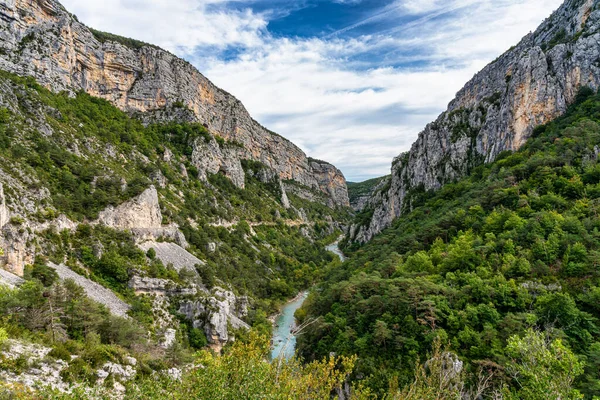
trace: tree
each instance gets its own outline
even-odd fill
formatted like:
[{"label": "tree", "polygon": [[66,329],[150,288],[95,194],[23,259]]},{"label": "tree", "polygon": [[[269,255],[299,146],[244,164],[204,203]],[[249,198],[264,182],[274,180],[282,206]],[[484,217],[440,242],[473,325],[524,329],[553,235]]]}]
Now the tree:
[{"label": "tree", "polygon": [[583,363],[579,361],[572,351],[564,345],[560,339],[551,340],[547,333],[528,330],[524,337],[513,336],[508,340],[507,351],[509,361],[506,366],[506,371],[514,381],[510,388],[504,388],[504,394],[507,400],[536,400],[540,399],[557,400],[582,399],[582,395],[572,387],[574,380],[583,373]]}]

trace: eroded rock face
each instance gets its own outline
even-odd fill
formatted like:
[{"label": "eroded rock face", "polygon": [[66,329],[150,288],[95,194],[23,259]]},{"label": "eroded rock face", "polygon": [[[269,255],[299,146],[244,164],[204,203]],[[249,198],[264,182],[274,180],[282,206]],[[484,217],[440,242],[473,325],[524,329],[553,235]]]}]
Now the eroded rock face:
[{"label": "eroded rock face", "polygon": [[103,211],[99,215],[98,222],[115,229],[154,229],[161,228],[162,222],[162,215],[160,209],[158,198],[158,194],[155,187],[152,186],[137,197],[120,205],[116,208],[110,207]]},{"label": "eroded rock face", "polygon": [[11,224],[7,224],[2,230],[2,235],[0,239],[0,245],[4,252],[2,259],[3,268],[11,273],[22,277],[24,274],[24,265],[33,264],[35,257],[35,247],[30,243],[30,239],[34,236],[21,226]]},{"label": "eroded rock face", "polygon": [[204,139],[199,139],[195,144],[192,156],[192,162],[199,172],[199,178],[206,181],[208,174],[215,174],[220,173],[226,176],[239,188],[245,188],[245,174],[241,162],[242,159],[252,157],[249,155],[245,155],[245,150],[237,146],[224,145],[220,146],[215,139],[205,143]]},{"label": "eroded rock face", "polygon": [[192,295],[197,294],[198,290],[194,287],[180,287],[171,280],[137,276],[133,276],[127,285],[134,291],[136,295],[144,294],[161,296]]},{"label": "eroded rock face", "polygon": [[390,225],[392,221],[413,206],[410,202],[410,190],[420,187],[425,190],[438,189],[444,184],[467,174],[476,166],[494,160],[503,150],[515,150],[521,147],[530,136],[535,126],[548,122],[563,113],[574,99],[582,85],[597,90],[600,84],[600,12],[598,0],[566,0],[562,6],[535,31],[480,72],[460,91],[444,113],[422,131],[409,152],[402,154],[393,161],[391,183],[386,193],[377,193],[366,206],[375,210],[369,225],[352,228],[354,240],[365,242]]},{"label": "eroded rock face", "polygon": [[312,160],[310,163],[311,168],[320,188],[327,194],[328,194],[330,203],[329,206],[332,207],[336,204],[340,204],[346,206],[350,205],[349,201],[347,185],[344,177],[341,171],[332,165],[321,161]]},{"label": "eroded rock face", "polygon": [[141,119],[182,120],[202,123],[214,134],[236,145],[234,151],[224,151],[215,159],[206,153],[216,149],[200,145],[196,146],[196,161],[208,171],[224,171],[239,187],[243,187],[243,175],[239,163],[241,159],[247,158],[261,162],[277,172],[281,179],[290,179],[335,195],[332,199],[336,205],[348,205],[344,196],[345,181],[341,175],[330,181],[317,178],[307,157],[299,148],[284,138],[269,131],[252,119],[241,102],[226,92],[216,87],[190,64],[165,51],[152,46],[130,47],[111,41],[101,42],[87,27],[80,23],[55,0],[34,1],[30,0],[11,0],[0,3],[0,69],[35,77],[40,83],[54,91],[81,89],[94,96],[106,99],[125,111],[142,114]]},{"label": "eroded rock face", "polygon": [[247,315],[248,298],[244,297],[237,298],[232,292],[217,288],[211,297],[195,301],[183,301],[180,305],[179,312],[192,322],[194,328],[204,329],[207,339],[214,349],[219,350],[223,347],[221,346],[234,339],[228,329],[228,323],[235,329],[251,329],[248,325],[240,319]]}]

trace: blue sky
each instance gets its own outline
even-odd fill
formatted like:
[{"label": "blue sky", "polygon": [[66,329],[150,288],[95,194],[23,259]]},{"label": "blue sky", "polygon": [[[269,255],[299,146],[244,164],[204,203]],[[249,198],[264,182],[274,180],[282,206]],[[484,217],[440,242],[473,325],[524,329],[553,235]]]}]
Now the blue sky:
[{"label": "blue sky", "polygon": [[349,181],[359,181],[389,173],[392,158],[409,148],[423,127],[443,111],[456,92],[479,70],[531,31],[561,4],[561,0],[157,0],[64,0],[63,4],[81,20],[92,27],[157,44],[190,61],[212,81],[240,99],[259,122],[293,141],[311,156],[332,162],[344,172]]}]

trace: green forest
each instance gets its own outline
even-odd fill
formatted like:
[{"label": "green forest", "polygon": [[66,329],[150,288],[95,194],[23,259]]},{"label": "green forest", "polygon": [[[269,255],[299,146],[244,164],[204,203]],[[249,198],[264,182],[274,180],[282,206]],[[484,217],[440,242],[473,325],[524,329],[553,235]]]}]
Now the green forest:
[{"label": "green forest", "polygon": [[299,339],[299,354],[307,360],[317,360],[330,354],[359,356],[351,378],[382,396],[392,386],[404,387],[412,382],[415,368],[438,340],[465,363],[466,385],[475,385],[480,374],[492,376],[496,386],[509,385],[515,398],[527,399],[572,397],[536,397],[524,389],[526,385],[523,375],[511,373],[510,365],[516,360],[510,345],[530,332],[543,332],[549,340],[557,340],[573,351],[581,368],[573,368],[574,387],[588,398],[600,392],[600,221],[600,165],[598,159],[600,144],[600,96],[589,89],[583,89],[565,115],[548,124],[535,129],[530,140],[518,152],[504,152],[492,164],[478,166],[469,177],[447,185],[437,192],[427,192],[418,187],[411,190],[405,203],[414,205],[388,229],[365,245],[346,243],[345,250],[351,259],[343,265],[327,271],[323,282],[312,292],[299,315],[303,319],[317,319]]}]

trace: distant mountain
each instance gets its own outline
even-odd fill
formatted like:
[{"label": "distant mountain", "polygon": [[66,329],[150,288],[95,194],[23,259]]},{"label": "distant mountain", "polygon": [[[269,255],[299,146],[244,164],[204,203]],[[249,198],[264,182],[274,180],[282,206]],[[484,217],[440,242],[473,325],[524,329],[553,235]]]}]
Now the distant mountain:
[{"label": "distant mountain", "polygon": [[347,182],[350,204],[355,211],[361,211],[365,206],[376,190],[382,190],[382,182],[387,182],[391,178],[387,176],[385,177],[374,178],[359,183],[353,182]]},{"label": "distant mountain", "polygon": [[484,162],[490,162],[505,150],[517,150],[525,143],[536,126],[545,123],[562,114],[574,100],[580,87],[587,86],[596,90],[600,85],[600,13],[598,0],[566,0],[539,28],[482,70],[459,92],[446,111],[422,131],[410,151],[400,155],[392,162],[390,186],[385,193],[378,192],[369,200],[359,222],[351,231],[351,239],[364,243],[390,225],[394,219],[418,205],[415,201],[419,193],[440,187],[465,175]]}]

